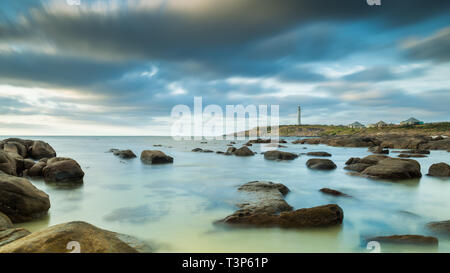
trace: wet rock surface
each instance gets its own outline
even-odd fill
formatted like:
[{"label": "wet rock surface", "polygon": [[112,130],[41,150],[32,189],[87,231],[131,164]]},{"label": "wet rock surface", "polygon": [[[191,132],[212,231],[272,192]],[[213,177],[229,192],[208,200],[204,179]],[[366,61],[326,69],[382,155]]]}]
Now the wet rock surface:
[{"label": "wet rock surface", "polygon": [[80,166],[76,161],[70,158],[59,157],[55,157],[48,160],[45,167],[41,170],[45,181],[51,183],[75,183],[79,184],[83,183],[83,179],[84,175],[85,175]]},{"label": "wet rock surface", "polygon": [[450,236],[450,220],[446,220],[448,221],[431,222],[426,225],[427,228],[433,232],[439,234],[447,235]]},{"label": "wet rock surface", "polygon": [[335,163],[332,161],[328,159],[322,159],[312,158],[314,159],[310,159],[306,162],[306,166],[311,169],[322,170],[331,170],[336,168],[337,167]]},{"label": "wet rock surface", "polygon": [[320,193],[321,191],[322,193],[335,196],[350,197],[350,196],[344,193],[337,190],[332,189],[328,188],[324,188],[320,189]]},{"label": "wet rock surface", "polygon": [[141,161],[145,164],[166,164],[173,163],[173,158],[158,150],[144,150],[141,154]]},{"label": "wet rock surface", "polygon": [[111,149],[110,152],[111,152],[116,156],[117,156],[123,159],[130,159],[138,157],[134,154],[134,152],[128,149],[127,150]]},{"label": "wet rock surface", "polygon": [[331,157],[332,155],[330,153],[324,152],[309,152],[305,154],[308,156],[312,156],[327,157]]},{"label": "wet rock surface", "polygon": [[430,176],[441,177],[450,177],[450,165],[444,162],[440,162],[442,163],[436,163],[431,165],[428,171],[428,175]]},{"label": "wet rock surface", "polygon": [[268,151],[264,153],[264,158],[267,160],[293,160],[297,158],[298,156],[298,155],[294,153],[280,151],[274,150],[272,151]]}]

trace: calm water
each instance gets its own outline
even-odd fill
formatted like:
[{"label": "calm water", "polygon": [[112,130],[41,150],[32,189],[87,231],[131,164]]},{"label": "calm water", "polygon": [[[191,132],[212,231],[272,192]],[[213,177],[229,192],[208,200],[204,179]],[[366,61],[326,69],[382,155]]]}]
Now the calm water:
[{"label": "calm water", "polygon": [[[240,157],[190,152],[194,147],[226,151],[228,141],[210,141],[206,144],[192,141],[175,141],[168,137],[32,137],[50,143],[60,156],[75,158],[85,171],[84,185],[78,188],[65,189],[49,185],[41,180],[32,180],[34,185],[49,194],[52,203],[48,218],[20,225],[34,231],[66,221],[83,220],[103,228],[132,235],[149,242],[160,252],[367,252],[363,239],[368,236],[400,234],[428,234],[423,225],[432,220],[450,220],[450,181],[424,176],[419,180],[396,183],[377,181],[347,175],[343,164],[349,157],[369,155],[366,148],[341,148],[318,145],[299,145],[289,144],[282,150],[299,153],[311,151],[326,151],[333,154],[332,159],[339,167],[333,171],[314,171],[306,168],[305,163],[309,157],[303,156],[291,162],[277,162],[264,160],[258,143],[249,148],[259,153],[252,157]],[[254,229],[229,229],[214,226],[212,222],[230,214],[236,209],[234,205],[239,197],[235,187],[253,180],[265,180],[283,183],[291,189],[286,199],[295,209],[332,203],[336,203],[343,208],[345,216],[343,225],[339,227],[308,230]],[[140,159],[123,160],[107,152],[110,148],[131,149],[139,156],[143,149],[158,149],[175,158],[173,165],[150,166],[141,164]],[[417,158],[422,167],[422,173],[426,174],[430,165],[437,162],[449,162],[450,154],[445,151],[432,151],[428,158]],[[450,252],[450,239],[440,238],[439,249],[406,247],[388,248],[382,246],[384,251],[431,251]],[[353,198],[338,198],[322,194],[318,190],[323,187],[335,188],[353,196]],[[236,141],[238,148],[245,141]],[[161,143],[164,147],[152,147]],[[290,142],[295,138],[284,138]]]}]

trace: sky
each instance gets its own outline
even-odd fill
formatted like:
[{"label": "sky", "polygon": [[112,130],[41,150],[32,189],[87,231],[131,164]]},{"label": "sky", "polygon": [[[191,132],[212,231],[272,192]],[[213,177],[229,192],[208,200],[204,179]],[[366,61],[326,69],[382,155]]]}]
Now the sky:
[{"label": "sky", "polygon": [[17,0],[0,2],[0,135],[168,135],[172,124],[171,109],[180,103],[193,108],[194,97],[202,97],[203,105],[215,104],[225,109],[226,105],[279,105],[280,124],[296,124],[298,104],[302,106],[302,122],[306,124],[347,124],[357,121],[367,124],[379,121],[397,123],[410,117],[415,117],[426,122],[450,121],[450,0],[381,0],[381,6],[370,6],[363,0],[154,0],[104,1],[80,0],[80,5],[72,5],[76,1],[56,0],[52,1]]}]

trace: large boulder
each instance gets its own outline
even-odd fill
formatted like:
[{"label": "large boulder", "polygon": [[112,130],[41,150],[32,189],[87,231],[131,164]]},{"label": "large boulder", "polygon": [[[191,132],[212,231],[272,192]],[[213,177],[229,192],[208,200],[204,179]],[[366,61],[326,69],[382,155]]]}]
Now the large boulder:
[{"label": "large boulder", "polygon": [[434,222],[431,222],[426,225],[428,229],[434,232],[435,233],[446,235],[450,235],[450,220],[446,221]]},{"label": "large boulder", "polygon": [[83,183],[84,172],[82,170],[79,164],[74,160],[70,158],[59,157],[55,157],[48,160],[46,166],[42,169],[42,173],[46,182],[55,183],[77,183],[75,184]]},{"label": "large boulder", "polygon": [[344,167],[344,169],[352,171],[361,172],[365,170],[367,168],[371,166],[372,166],[372,164],[360,163],[353,163],[355,164],[351,164]]},{"label": "large boulder", "polygon": [[173,163],[173,158],[158,150],[144,150],[141,154],[141,161],[145,164],[162,164]]},{"label": "large boulder", "polygon": [[23,158],[27,157],[27,147],[22,144],[18,142],[13,141],[9,141],[4,144],[3,150],[8,153],[16,154]]},{"label": "large boulder", "polygon": [[332,204],[310,208],[299,209],[294,211],[281,212],[280,214],[258,213],[254,214],[250,213],[234,214],[222,220],[222,222],[231,225],[255,227],[270,227],[293,228],[300,228],[323,227],[336,225],[340,225],[342,223],[344,215],[343,210],[338,205]]},{"label": "large boulder", "polygon": [[330,153],[324,152],[309,152],[305,155],[310,156],[328,157],[331,157],[332,155]]},{"label": "large boulder", "polygon": [[438,239],[434,237],[418,235],[394,235],[390,236],[381,236],[369,238],[368,237],[367,241],[376,241],[380,243],[393,244],[398,244],[419,245],[426,245],[437,246],[438,244]]},{"label": "large boulder", "polygon": [[11,229],[0,230],[0,247],[10,243],[28,235],[31,234],[28,230],[21,228],[9,228]]},{"label": "large boulder", "polygon": [[10,175],[17,175],[17,168],[16,161],[13,156],[12,156],[8,153],[2,150],[0,150],[0,171]]},{"label": "large boulder", "polygon": [[28,176],[33,177],[42,177],[43,175],[43,169],[46,167],[47,163],[43,161],[38,161],[40,162],[35,163],[32,167],[28,169],[27,174]]},{"label": "large boulder", "polygon": [[297,158],[298,156],[298,155],[294,153],[272,150],[273,151],[268,151],[264,153],[264,158],[268,160],[293,160]]},{"label": "large boulder", "polygon": [[251,151],[247,146],[244,146],[240,148],[235,150],[233,154],[237,156],[253,156],[254,154],[255,153]]},{"label": "large boulder", "polygon": [[72,251],[77,251],[77,245],[79,253],[128,253],[151,252],[151,248],[147,245],[130,236],[125,235],[101,229],[85,222],[70,222],[49,227],[43,230],[31,234],[0,247],[0,253],[68,253]]},{"label": "large boulder", "polygon": [[9,229],[13,227],[13,225],[11,221],[8,216],[0,212],[0,230],[2,230]]},{"label": "large boulder", "polygon": [[420,149],[431,150],[449,150],[450,148],[450,138],[443,138],[445,139],[430,141],[426,143],[420,144],[418,148]]},{"label": "large boulder", "polygon": [[309,159],[306,163],[306,165],[308,168],[320,170],[331,170],[336,168],[337,167],[335,163],[332,161],[328,159],[324,159],[312,158],[314,159]]},{"label": "large boulder", "polygon": [[428,174],[429,176],[444,177],[450,177],[450,165],[447,164],[443,162],[439,163],[436,163],[431,165],[429,169]]},{"label": "large boulder", "polygon": [[416,161],[411,159],[391,158],[386,158],[381,160],[380,160],[374,165],[364,169],[362,172],[363,175],[375,178],[386,179],[408,179],[419,178],[421,177],[420,164]]},{"label": "large boulder", "polygon": [[56,153],[55,151],[48,143],[41,141],[37,140],[39,141],[34,141],[33,145],[29,148],[30,150],[31,157],[38,160],[38,159],[45,158],[51,158],[56,157]]},{"label": "large boulder", "polygon": [[0,211],[9,217],[13,223],[23,222],[38,218],[47,213],[50,206],[49,196],[47,194],[33,186],[28,180],[21,178],[5,174],[0,171]]}]

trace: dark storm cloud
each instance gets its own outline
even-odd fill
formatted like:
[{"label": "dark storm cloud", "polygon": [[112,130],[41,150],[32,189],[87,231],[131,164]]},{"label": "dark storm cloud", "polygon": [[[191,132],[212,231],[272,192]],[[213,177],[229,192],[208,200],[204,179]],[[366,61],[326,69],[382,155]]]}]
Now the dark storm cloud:
[{"label": "dark storm cloud", "polygon": [[417,60],[431,60],[440,63],[446,62],[450,61],[450,27],[447,27],[428,37],[420,39],[412,39],[404,43],[403,47],[405,51],[406,56],[412,59]]}]

